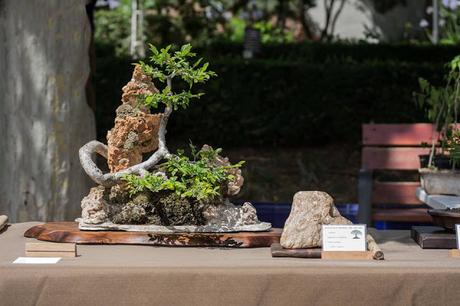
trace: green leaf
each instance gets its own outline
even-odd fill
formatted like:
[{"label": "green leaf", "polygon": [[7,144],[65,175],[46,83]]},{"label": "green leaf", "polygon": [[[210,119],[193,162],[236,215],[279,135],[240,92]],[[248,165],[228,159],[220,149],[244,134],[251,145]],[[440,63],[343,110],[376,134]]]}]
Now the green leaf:
[{"label": "green leaf", "polygon": [[154,55],[158,55],[159,54],[158,50],[153,44],[149,44],[150,50]]}]

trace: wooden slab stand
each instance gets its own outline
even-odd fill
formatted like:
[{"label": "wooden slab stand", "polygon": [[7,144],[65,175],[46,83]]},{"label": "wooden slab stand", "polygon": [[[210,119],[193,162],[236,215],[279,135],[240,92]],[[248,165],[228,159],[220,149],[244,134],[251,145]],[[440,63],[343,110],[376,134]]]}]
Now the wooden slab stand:
[{"label": "wooden slab stand", "polygon": [[25,255],[28,257],[77,257],[76,243],[60,243],[38,242],[26,242],[25,247]]},{"label": "wooden slab stand", "polygon": [[305,258],[321,258],[321,248],[301,249],[286,249],[281,246],[280,243],[273,243],[271,246],[271,251],[272,257],[284,257]]},{"label": "wooden slab stand", "polygon": [[316,258],[336,260],[373,260],[373,253],[370,251],[355,252],[346,251],[348,252],[340,251],[327,251],[325,252],[320,249],[322,248],[300,249],[286,249],[282,247],[279,243],[274,243],[271,247],[271,251],[272,257],[283,257],[306,258]]},{"label": "wooden slab stand", "polygon": [[38,239],[38,240],[54,242],[67,242],[81,244],[127,244],[180,247],[229,247],[240,248],[263,247],[269,247],[274,243],[279,242],[281,234],[281,229],[274,229],[264,232],[246,232],[224,233],[164,233],[138,232],[114,231],[80,231],[76,222],[51,222],[32,227],[24,233],[25,237]]}]

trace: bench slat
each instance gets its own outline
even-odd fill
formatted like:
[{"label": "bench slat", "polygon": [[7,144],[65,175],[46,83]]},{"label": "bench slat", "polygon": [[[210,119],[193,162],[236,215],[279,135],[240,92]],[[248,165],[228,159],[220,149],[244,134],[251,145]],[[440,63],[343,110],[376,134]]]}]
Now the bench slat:
[{"label": "bench slat", "polygon": [[[415,124],[362,124],[362,141],[363,145],[399,146],[420,146],[423,142],[431,144],[433,135],[434,125],[427,123],[419,123]],[[435,139],[437,139],[437,133],[435,133]]]},{"label": "bench slat", "polygon": [[416,197],[416,191],[420,184],[419,182],[379,182],[375,181],[373,187],[372,202],[378,204],[398,204],[413,205],[417,205],[424,204]]},{"label": "bench slat", "polygon": [[421,222],[428,223],[432,222],[431,216],[427,213],[427,209],[423,208],[418,208],[414,209],[380,209],[374,210],[372,217],[373,220],[378,221],[403,222]]},{"label": "bench slat", "polygon": [[419,157],[417,156],[424,154],[429,154],[429,148],[388,148],[366,147],[362,149],[362,169],[370,169],[368,170],[381,169],[406,170],[417,170],[420,166]]}]

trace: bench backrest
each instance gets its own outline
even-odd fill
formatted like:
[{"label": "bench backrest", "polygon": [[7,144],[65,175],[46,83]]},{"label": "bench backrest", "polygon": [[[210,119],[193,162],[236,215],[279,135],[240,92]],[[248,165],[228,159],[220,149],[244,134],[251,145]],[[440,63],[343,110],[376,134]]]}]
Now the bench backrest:
[{"label": "bench backrest", "polygon": [[[428,154],[430,150],[429,146],[423,146],[423,143],[430,145],[434,136],[437,140],[437,135],[432,124],[419,123],[415,124],[362,124],[362,161],[361,168],[365,170],[417,170],[420,166],[419,155]],[[389,204],[408,205],[407,208],[422,204],[416,197],[416,188],[420,185],[419,181],[402,182],[388,181],[383,182],[374,180],[372,184],[372,193],[371,200],[372,204]]]}]

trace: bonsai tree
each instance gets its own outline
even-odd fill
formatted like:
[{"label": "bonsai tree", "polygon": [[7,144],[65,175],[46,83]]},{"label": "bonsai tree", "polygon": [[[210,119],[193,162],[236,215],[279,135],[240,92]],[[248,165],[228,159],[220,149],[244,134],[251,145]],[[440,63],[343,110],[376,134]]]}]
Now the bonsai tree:
[{"label": "bonsai tree", "polygon": [[446,152],[450,152],[449,156],[454,167],[460,157],[460,152],[456,153],[459,149],[460,144],[458,141],[459,131],[457,125],[460,88],[460,56],[456,56],[447,66],[449,72],[446,77],[446,85],[442,87],[437,87],[430,84],[427,80],[420,78],[419,82],[421,89],[421,93],[416,94],[416,98],[419,105],[428,109],[427,116],[434,123],[438,138],[433,135],[428,164],[429,169],[434,167],[434,158],[436,150],[436,142],[441,144],[442,153]]},{"label": "bonsai tree", "polygon": [[[79,152],[80,159],[82,166],[87,174],[96,182],[105,187],[113,186],[120,183],[125,175],[130,174],[135,174],[139,175],[144,174],[150,169],[157,165],[161,160],[170,156],[166,143],[167,124],[170,116],[174,110],[187,107],[192,99],[199,98],[203,93],[192,93],[193,86],[198,83],[204,83],[217,74],[208,70],[208,63],[203,63],[201,58],[191,63],[196,54],[192,52],[192,48],[190,44],[185,44],[177,51],[172,51],[171,45],[159,50],[154,46],[150,44],[150,50],[152,54],[150,58],[151,65],[145,63],[141,61],[140,64],[144,73],[154,79],[165,85],[162,90],[146,95],[138,96],[139,104],[152,108],[164,107],[158,131],[158,149],[147,160],[123,170],[112,173],[104,173],[97,166],[91,157],[93,153],[97,153],[107,158],[107,146],[99,141],[92,141],[83,146]],[[188,85],[188,89],[178,92],[173,89],[173,81],[179,79]]]},{"label": "bonsai tree", "polygon": [[[166,136],[168,119],[175,110],[188,107],[191,100],[199,98],[202,94],[193,91],[194,84],[204,83],[217,74],[208,70],[208,63],[202,63],[201,59],[191,61],[196,56],[191,50],[191,46],[187,44],[174,52],[170,46],[159,50],[151,44],[150,49],[152,53],[149,63],[141,62],[135,65],[132,79],[123,88],[122,103],[117,109],[114,127],[107,134],[108,146],[98,141],[91,141],[80,149],[81,164],[90,177],[101,186],[91,188],[90,193],[82,199],[82,226],[88,230],[88,224],[100,224],[106,222],[114,224],[147,224],[157,226],[177,226],[184,225],[205,226],[206,231],[235,230],[249,226],[253,229],[265,230],[272,225],[258,221],[255,208],[248,202],[238,207],[229,202],[228,197],[238,194],[244,182],[240,168],[243,163],[231,164],[228,159],[221,156],[221,151],[205,144],[200,150],[190,143],[191,156],[188,156],[181,150],[174,154],[169,151],[166,142]],[[91,158],[92,153],[97,153],[107,158],[110,173],[103,173]],[[141,155],[157,150],[143,162]],[[160,113],[151,114],[149,109],[161,109]],[[154,85],[153,80],[162,85],[158,88]]]}]

